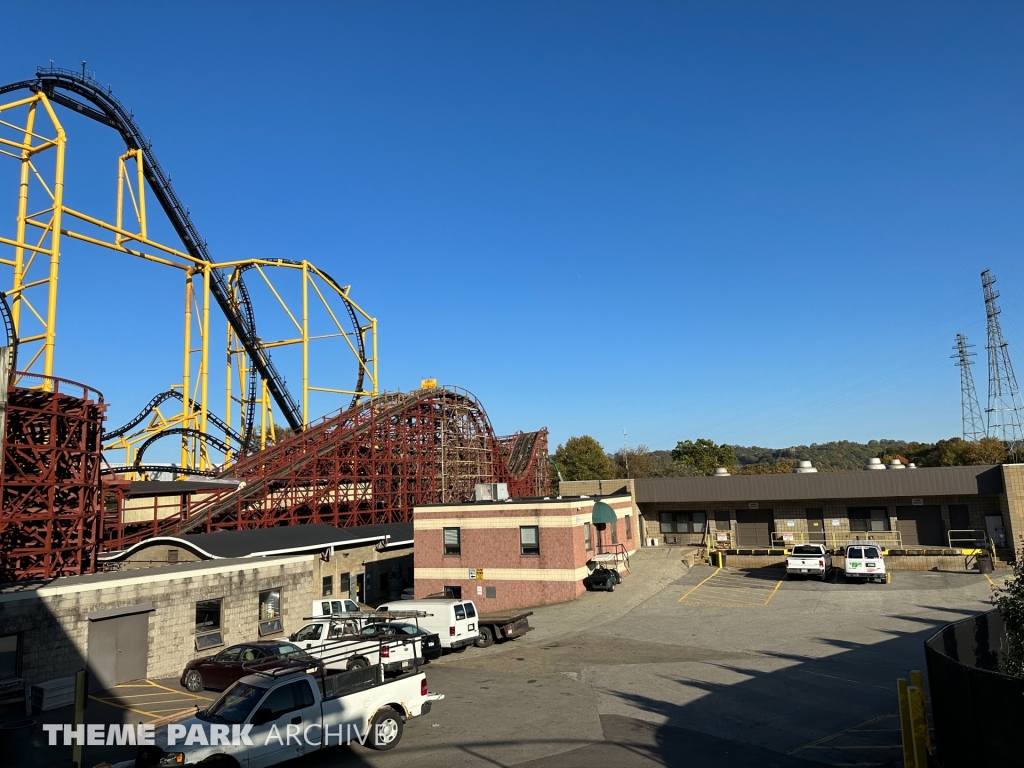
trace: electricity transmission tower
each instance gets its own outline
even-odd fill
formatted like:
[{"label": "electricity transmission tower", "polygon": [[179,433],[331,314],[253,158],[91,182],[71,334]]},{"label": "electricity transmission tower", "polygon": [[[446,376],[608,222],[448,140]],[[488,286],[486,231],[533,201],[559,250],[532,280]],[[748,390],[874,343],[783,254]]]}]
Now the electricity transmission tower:
[{"label": "electricity transmission tower", "polygon": [[995,302],[999,294],[994,288],[995,279],[988,269],[981,273],[987,315],[989,380],[987,416],[987,435],[1004,441],[1011,455],[1015,456],[1024,438],[1020,421],[1021,397],[1011,363],[1007,343],[1004,339],[999,321],[1000,310]]},{"label": "electricity transmission tower", "polygon": [[960,368],[961,374],[962,409],[962,422],[963,440],[974,442],[986,436],[985,423],[977,397],[970,365],[975,364],[969,359],[977,354],[968,350],[976,345],[967,343],[967,337],[959,332],[956,337],[956,344],[953,349],[958,353],[950,356],[958,361],[955,365]]}]

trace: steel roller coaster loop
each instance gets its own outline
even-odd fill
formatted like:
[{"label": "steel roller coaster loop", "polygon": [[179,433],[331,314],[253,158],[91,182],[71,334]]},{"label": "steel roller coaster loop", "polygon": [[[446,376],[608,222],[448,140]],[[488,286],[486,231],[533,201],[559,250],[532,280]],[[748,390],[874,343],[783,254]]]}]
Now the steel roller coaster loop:
[{"label": "steel roller coaster loop", "polygon": [[[35,79],[0,86],[0,95],[23,90],[34,95],[0,106],[0,113],[24,106],[28,112],[24,128],[5,121],[0,114],[0,128],[16,131],[17,140],[0,139],[0,153],[20,161],[18,228],[15,238],[0,237],[0,244],[14,247],[14,260],[0,259],[0,263],[14,268],[14,287],[7,293],[12,302],[8,326],[15,342],[41,345],[25,368],[30,370],[42,355],[43,376],[52,376],[56,318],[56,289],[61,237],[67,237],[186,271],[186,349],[180,399],[182,416],[129,436],[123,428],[110,433],[131,453],[135,445],[164,430],[182,428],[182,437],[182,465],[191,463],[200,452],[205,455],[207,422],[224,431],[229,459],[233,440],[244,453],[256,447],[256,413],[260,410],[259,448],[274,438],[272,402],[292,432],[303,429],[310,419],[309,394],[313,391],[352,395],[352,405],[377,393],[376,321],[350,299],[347,288],[310,262],[287,259],[246,259],[216,264],[172,186],[130,110],[86,73],[51,67],[37,70]],[[119,159],[117,218],[113,225],[75,210],[64,204],[64,156],[66,135],[51,104],[60,105],[118,131],[128,150]],[[309,345],[312,340],[342,337],[358,362],[355,388],[348,390],[312,386],[309,380]],[[229,356],[226,420],[211,414],[208,399],[209,301],[211,296],[227,319]],[[254,305],[242,273],[256,268],[299,331],[298,338],[267,343],[257,337]],[[301,403],[295,400],[270,356],[270,347],[301,344],[303,365]],[[145,187],[153,193],[185,249],[172,248],[150,239],[147,233]],[[302,311],[291,311],[266,274],[269,268],[302,271]],[[310,333],[307,315],[307,296],[312,288],[338,330],[327,334]],[[40,211],[28,211],[28,187],[36,179],[42,187],[47,206]],[[53,180],[49,184],[41,177],[37,157],[51,150],[55,152]],[[189,357],[199,352],[190,346],[192,322],[199,324],[201,355],[199,366],[190,365]],[[101,239],[69,228],[71,219],[98,229],[114,240]],[[352,330],[345,330],[327,299],[339,297]],[[36,259],[50,270],[45,278],[31,281],[26,276]],[[55,136],[45,136],[35,126],[37,113],[52,124]],[[237,364],[239,395],[232,396],[230,362],[233,356]],[[126,230],[124,211],[133,209],[139,232]],[[41,324],[41,333],[27,333],[21,326],[34,318]],[[232,405],[240,406],[239,429],[231,428]],[[30,299],[31,288],[46,293],[44,300]],[[32,228],[42,233],[35,242],[27,236]],[[152,408],[167,399],[163,393],[155,397]]]}]

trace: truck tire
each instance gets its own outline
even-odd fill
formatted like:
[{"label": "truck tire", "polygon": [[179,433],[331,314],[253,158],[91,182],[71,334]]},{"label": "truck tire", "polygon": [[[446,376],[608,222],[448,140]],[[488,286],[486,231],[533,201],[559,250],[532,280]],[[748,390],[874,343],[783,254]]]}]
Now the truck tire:
[{"label": "truck tire", "polygon": [[366,659],[360,657],[352,659],[348,662],[346,669],[349,670],[364,668],[368,667],[369,665]]},{"label": "truck tire", "polygon": [[393,749],[400,741],[403,733],[404,725],[402,716],[389,706],[378,711],[371,720],[370,735],[369,743],[372,748],[381,751]]},{"label": "truck tire", "polygon": [[480,628],[479,637],[475,643],[478,648],[486,648],[491,646],[495,641],[494,633],[491,627],[487,626],[481,626]]},{"label": "truck tire", "polygon": [[184,686],[188,691],[195,693],[204,690],[204,682],[201,673],[197,670],[192,669],[185,675]]}]

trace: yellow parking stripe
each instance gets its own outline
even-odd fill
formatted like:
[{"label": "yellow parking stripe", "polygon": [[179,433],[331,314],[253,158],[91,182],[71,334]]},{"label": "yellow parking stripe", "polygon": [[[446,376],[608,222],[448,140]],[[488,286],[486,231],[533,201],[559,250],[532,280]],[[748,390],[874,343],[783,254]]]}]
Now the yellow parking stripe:
[{"label": "yellow parking stripe", "polygon": [[779,580],[776,584],[769,597],[765,600],[764,604],[766,607],[778,590],[783,582],[783,580]]},{"label": "yellow parking stripe", "polygon": [[152,685],[175,694],[186,697],[192,697],[203,698],[209,701],[214,701],[215,699],[187,691],[176,690],[152,681],[151,682]]},{"label": "yellow parking stripe", "polygon": [[991,586],[995,587],[995,584],[988,574],[984,574],[986,579],[987,579]]},{"label": "yellow parking stripe", "polygon": [[684,600],[693,592],[715,576],[722,571],[722,568],[718,568],[711,574],[693,587],[680,598],[678,602],[682,602]]},{"label": "yellow parking stripe", "polygon": [[113,701],[97,697],[91,696],[89,698],[100,703],[119,708],[129,711],[144,715],[148,717],[158,717],[154,713],[128,706],[119,704]]},{"label": "yellow parking stripe", "polygon": [[[803,750],[817,747],[825,742],[860,728],[864,726],[872,724],[887,718],[893,717],[895,713],[887,713],[871,719],[859,724],[821,738],[815,741],[799,747],[786,754],[791,755]],[[833,745],[829,748],[840,749],[846,748]]]}]

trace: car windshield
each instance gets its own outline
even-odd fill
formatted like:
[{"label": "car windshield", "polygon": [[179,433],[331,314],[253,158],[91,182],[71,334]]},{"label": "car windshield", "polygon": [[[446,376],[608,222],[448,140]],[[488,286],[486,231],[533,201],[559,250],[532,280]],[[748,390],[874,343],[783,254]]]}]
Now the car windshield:
[{"label": "car windshield", "polygon": [[820,556],[821,552],[817,547],[805,545],[793,547],[792,554],[798,556],[802,555],[813,556]]},{"label": "car windshield", "polygon": [[233,724],[242,723],[249,715],[268,689],[236,681],[213,705],[197,714],[203,720]]},{"label": "car windshield", "polygon": [[308,654],[306,654],[296,646],[288,643],[283,643],[270,649],[271,653],[282,658],[288,658],[294,656],[304,657]]}]

